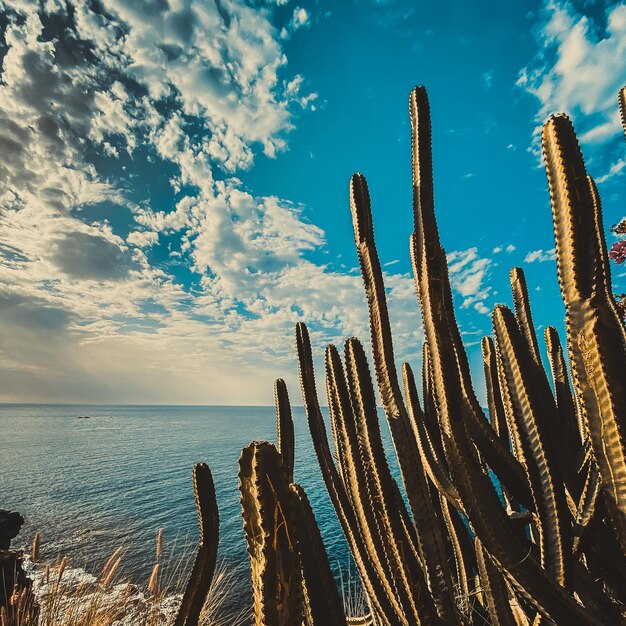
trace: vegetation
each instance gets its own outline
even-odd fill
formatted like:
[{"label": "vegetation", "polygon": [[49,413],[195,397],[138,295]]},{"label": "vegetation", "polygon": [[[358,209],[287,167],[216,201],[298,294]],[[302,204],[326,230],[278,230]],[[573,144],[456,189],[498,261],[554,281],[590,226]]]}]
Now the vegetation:
[{"label": "vegetation", "polygon": [[[396,367],[381,267],[376,250],[368,189],[364,177],[356,173],[350,181],[350,202],[357,250],[368,303],[375,378],[399,463],[405,498],[390,472],[381,438],[374,385],[363,345],[355,338],[347,339],[342,356],[335,346],[327,347],[325,380],[334,452],[330,446],[317,392],[309,334],[303,322],[296,327],[296,348],[305,410],[324,481],[358,570],[368,610],[348,617],[332,574],[322,539],[303,486],[294,483],[294,431],[287,388],[282,380],[276,381],[277,443],[253,442],[241,452],[239,472],[242,512],[251,567],[254,621],[259,626],[375,624],[387,626],[508,624],[611,625],[626,623],[626,331],[612,289],[598,191],[586,170],[571,122],[564,114],[551,117],[544,126],[542,142],[553,212],[559,282],[565,307],[566,351],[551,326],[544,333],[548,367],[544,368],[522,269],[510,271],[514,311],[500,304],[493,311],[493,336],[482,340],[489,417],[485,416],[473,389],[468,361],[455,318],[445,253],[441,244],[434,211],[430,111],[425,89],[417,86],[409,100],[412,135],[414,232],[409,247],[425,333],[421,403],[413,370],[406,362],[402,367],[402,384]],[[174,625],[194,626],[202,622],[202,608],[214,587],[219,519],[209,467],[199,463],[193,473],[200,528],[198,554]],[[95,586],[103,588],[116,561],[111,561]],[[5,624],[22,624],[5,613]],[[63,564],[55,575],[61,584]],[[49,613],[44,600],[41,619]],[[626,91],[620,91],[622,113]]]}]

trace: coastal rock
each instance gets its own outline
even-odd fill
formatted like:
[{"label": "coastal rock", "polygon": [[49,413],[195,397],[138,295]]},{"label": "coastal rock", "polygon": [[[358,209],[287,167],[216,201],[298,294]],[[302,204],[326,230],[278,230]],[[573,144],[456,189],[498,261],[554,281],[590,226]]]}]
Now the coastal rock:
[{"label": "coastal rock", "polygon": [[8,550],[10,547],[10,542],[18,535],[21,528],[24,523],[24,519],[22,515],[16,512],[0,509],[0,550]]},{"label": "coastal rock", "polygon": [[0,608],[5,608],[10,617],[15,610],[22,616],[28,613],[36,617],[38,609],[32,590],[33,581],[26,575],[23,567],[24,559],[23,551],[10,550],[10,543],[18,534],[24,522],[23,516],[16,512],[0,509]]}]

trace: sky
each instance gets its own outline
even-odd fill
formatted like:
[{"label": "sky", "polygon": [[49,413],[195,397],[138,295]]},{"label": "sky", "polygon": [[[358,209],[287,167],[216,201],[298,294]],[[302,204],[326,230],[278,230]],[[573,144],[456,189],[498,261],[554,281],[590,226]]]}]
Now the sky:
[{"label": "sky", "polygon": [[[442,242],[448,255],[456,309],[480,397],[484,394],[479,339],[491,331],[490,313],[496,303],[510,304],[509,267],[520,266],[526,271],[536,326],[563,328],[547,185],[539,148],[540,125],[554,111],[571,115],[591,174],[598,183],[607,228],[625,216],[626,159],[616,93],[626,81],[626,5],[612,2],[334,0],[66,0],[0,0],[0,402],[272,404],[274,378],[286,378],[294,404],[300,404],[294,344],[294,323],[305,320],[319,361],[326,343],[341,343],[350,335],[368,339],[367,311],[356,259],[348,200],[349,175],[360,170],[369,182],[378,249],[384,269],[397,358],[419,367],[422,333],[407,247],[412,227],[408,95],[414,84],[426,85],[431,103],[436,208]],[[626,291],[626,272],[614,265],[615,291]]]}]

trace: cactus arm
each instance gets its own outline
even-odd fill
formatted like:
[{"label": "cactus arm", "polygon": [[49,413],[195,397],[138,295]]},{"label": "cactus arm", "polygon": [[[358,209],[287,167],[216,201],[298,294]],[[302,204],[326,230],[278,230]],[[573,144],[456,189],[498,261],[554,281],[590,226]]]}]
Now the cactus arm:
[{"label": "cactus arm", "polygon": [[468,534],[467,529],[459,517],[457,511],[454,507],[445,497],[440,496],[440,507],[441,515],[445,523],[452,546],[452,550],[456,568],[457,595],[463,598],[469,598],[472,590],[470,581],[476,564],[475,556],[470,541],[468,546]]},{"label": "cactus arm", "polygon": [[600,197],[595,182],[591,176],[587,176],[587,179],[593,207],[593,213],[597,243],[599,263],[597,268],[605,293],[608,305],[613,307],[615,314],[619,316],[619,312],[615,306],[615,302],[613,297],[611,275],[611,268],[604,231],[602,216],[602,209]]},{"label": "cactus arm", "polygon": [[[497,434],[506,446],[510,448],[511,444],[507,423],[506,413],[503,400],[498,376],[497,353],[495,346],[491,337],[483,337],[481,341],[481,348],[483,359],[484,376],[486,385],[488,408],[490,420]],[[506,486],[502,485],[503,496],[509,512],[520,512],[519,504],[511,495]]]},{"label": "cactus arm", "polygon": [[626,87],[622,87],[617,95],[617,100],[619,103],[619,112],[622,119],[622,125],[624,129],[624,138],[626,138]]},{"label": "cactus arm", "polygon": [[519,326],[530,348],[533,358],[538,365],[541,366],[541,360],[538,342],[533,323],[526,280],[523,270],[518,267],[513,267],[510,272],[510,280],[514,304],[515,316]]},{"label": "cactus arm", "polygon": [[381,577],[399,603],[399,614],[410,623],[419,619],[416,601],[425,595],[426,586],[422,578],[415,554],[400,524],[402,514],[398,505],[404,506],[395,497],[390,475],[382,449],[379,432],[376,411],[374,403],[374,420],[371,413],[372,406],[368,404],[366,413],[363,406],[364,399],[361,389],[356,390],[353,379],[349,388],[344,373],[340,357],[334,346],[329,346],[327,352],[327,374],[332,381],[331,387],[337,395],[340,409],[336,414],[342,422],[334,427],[336,432],[345,434],[347,441],[345,447],[350,454],[347,466],[351,468],[351,476],[356,485],[353,491],[356,496],[353,504],[360,514],[362,534],[367,538],[379,567]]},{"label": "cactus arm", "polygon": [[298,544],[302,569],[302,581],[306,610],[311,626],[345,626],[346,622],[340,597],[334,579],[316,520],[305,492],[300,485],[292,484],[290,488],[292,496],[295,521],[298,529]]},{"label": "cactus arm", "polygon": [[510,446],[505,410],[498,380],[496,358],[496,350],[493,341],[491,337],[483,337],[481,341],[481,347],[487,395],[488,407],[490,419],[495,431],[507,446]]},{"label": "cactus arm", "polygon": [[[465,404],[468,404],[467,421],[472,436],[484,459],[499,478],[524,505],[530,508],[532,504],[532,498],[526,482],[523,468],[499,439],[490,424],[484,419],[482,410],[471,385],[470,371],[466,353],[462,347],[460,332],[455,323],[450,325],[449,331],[457,348],[456,355]],[[417,232],[419,232],[417,206],[422,208],[420,220],[424,221],[424,226],[432,235],[427,243],[427,255],[437,255],[442,250],[437,230],[434,210],[432,176],[431,134],[429,107],[425,89],[416,87],[411,94],[409,106],[412,124],[414,208],[414,216]],[[451,292],[448,284],[444,289],[442,306],[454,317]]]},{"label": "cactus arm", "polygon": [[606,288],[606,279],[611,274],[602,247],[600,204],[594,197],[594,191],[587,177],[583,160],[572,125],[566,116],[560,115],[549,119],[544,126],[542,142],[552,204],[557,256],[558,277],[565,306],[567,339],[574,385],[586,427],[589,433],[609,512],[622,546],[626,551],[626,388],[623,374],[626,369],[626,337],[624,325],[617,314],[613,298]]},{"label": "cactus arm", "polygon": [[274,386],[277,423],[277,446],[282,458],[289,482],[293,482],[293,477],[295,454],[295,441],[294,428],[291,409],[288,392],[285,382],[281,379],[277,379]]},{"label": "cactus arm", "polygon": [[351,497],[351,504],[359,526],[359,534],[369,558],[374,566],[387,595],[394,604],[398,603],[394,610],[399,614],[405,611],[404,605],[410,600],[399,591],[401,583],[398,577],[389,575],[389,572],[397,572],[397,566],[387,532],[383,525],[386,521],[381,514],[379,499],[374,497],[376,487],[367,468],[373,461],[362,456],[368,452],[364,448],[352,414],[352,406],[340,356],[334,346],[328,345],[326,352],[326,365],[327,387],[329,391],[329,404],[333,406],[332,417],[335,423],[334,430],[341,443],[336,447],[342,455],[340,463],[346,482],[349,486],[347,490]]},{"label": "cactus arm", "polygon": [[505,382],[512,405],[514,417],[524,435],[522,446],[526,459],[526,466],[539,520],[541,563],[551,577],[564,587],[569,576],[568,554],[570,549],[569,518],[561,476],[557,463],[556,442],[552,439],[548,421],[556,421],[556,409],[547,381],[535,360],[530,344],[523,335],[511,311],[500,304],[494,309],[493,322],[496,338],[502,361]]},{"label": "cactus arm", "polygon": [[[413,132],[414,192],[414,206],[416,229],[412,239],[411,253],[424,325],[432,356],[434,387],[440,412],[445,448],[451,471],[469,520],[486,549],[506,571],[512,582],[540,611],[558,623],[592,623],[595,619],[558,585],[545,574],[531,554],[531,549],[510,524],[491,481],[482,471],[475,454],[468,426],[474,406],[467,398],[469,387],[461,381],[465,373],[461,364],[467,361],[461,342],[451,306],[451,294],[444,252],[439,242],[432,203],[432,174],[430,150],[430,124],[426,94],[423,88],[416,88],[411,95],[410,107]],[[423,140],[424,128],[429,140]]]},{"label": "cactus arm", "polygon": [[248,552],[251,565],[254,615],[257,626],[288,626],[301,623],[303,617],[301,591],[301,573],[295,523],[291,502],[288,479],[280,455],[274,446],[267,442],[253,442],[242,451],[239,463],[241,501]]},{"label": "cactus arm", "polygon": [[420,407],[414,376],[409,363],[403,363],[403,376],[408,409],[416,432],[416,437],[424,467],[430,479],[437,488],[437,490],[457,508],[463,508],[457,490],[442,462],[435,451],[431,439],[425,425],[424,415]]},{"label": "cactus arm", "polygon": [[491,621],[492,626],[516,626],[517,623],[511,609],[508,590],[506,582],[496,564],[486,552],[478,538],[475,538],[475,550],[482,592],[484,599]]},{"label": "cactus arm", "polygon": [[357,173],[352,176],[350,183],[350,204],[357,252],[368,303],[372,346],[377,381],[384,409],[390,421],[401,419],[402,414],[406,412],[402,398],[395,365],[393,347],[381,266],[375,245],[369,193],[365,177]]},{"label": "cactus arm", "polygon": [[557,331],[553,326],[547,326],[544,331],[544,336],[555,392],[555,396],[559,417],[559,422],[568,451],[573,460],[579,454],[584,436],[584,428],[576,407],[568,375],[562,347]]},{"label": "cactus arm", "polygon": [[199,539],[197,555],[183,597],[174,625],[179,626],[198,626],[200,614],[210,588],[215,569],[219,536],[219,515],[212,476],[209,467],[204,463],[197,463],[194,467],[192,472],[193,486],[199,525]]},{"label": "cactus arm", "polygon": [[600,484],[599,475],[595,463],[590,462],[588,468],[585,483],[578,503],[577,512],[574,525],[574,538],[572,551],[575,555],[578,551],[583,533],[587,529],[595,511],[598,495],[600,491]]},{"label": "cactus arm", "polygon": [[303,401],[312,439],[324,481],[332,503],[353,556],[368,599],[378,622],[390,626],[396,623],[394,620],[396,603],[389,599],[376,570],[368,555],[360,535],[356,518],[343,482],[333,461],[316,390],[312,355],[308,330],[305,324],[299,322],[296,327],[296,346]]},{"label": "cactus arm", "polygon": [[[442,440],[442,434],[439,422],[436,398],[433,388],[434,387],[433,378],[432,365],[427,341],[423,341],[423,348],[422,381],[424,405],[423,413],[424,421],[424,425],[429,437],[428,437],[436,457],[444,470],[448,473],[448,468]],[[415,401],[414,406],[419,404],[417,391],[413,396]]]}]

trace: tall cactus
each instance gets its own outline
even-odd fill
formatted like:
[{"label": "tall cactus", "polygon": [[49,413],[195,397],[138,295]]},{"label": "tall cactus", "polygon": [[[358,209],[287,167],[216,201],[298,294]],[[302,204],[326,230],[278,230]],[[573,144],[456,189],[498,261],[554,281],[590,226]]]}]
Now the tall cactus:
[{"label": "tall cactus", "polygon": [[603,248],[601,210],[597,195],[588,177],[572,124],[565,115],[550,117],[544,127],[542,141],[553,211],[559,282],[566,311],[567,342],[574,385],[586,428],[589,434],[607,506],[622,547],[626,552],[626,386],[623,381],[626,368],[626,332],[612,296],[606,285],[610,280],[610,269]]}]

